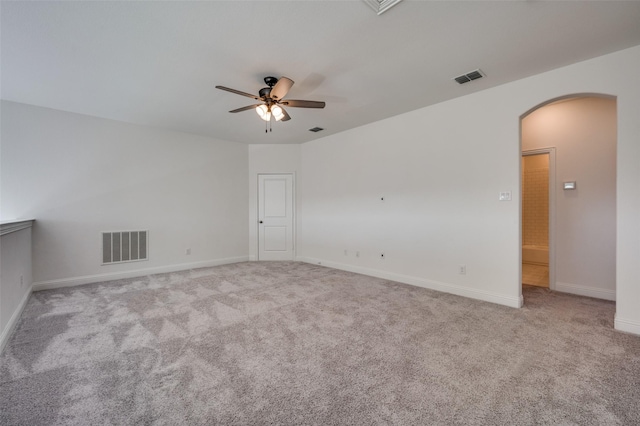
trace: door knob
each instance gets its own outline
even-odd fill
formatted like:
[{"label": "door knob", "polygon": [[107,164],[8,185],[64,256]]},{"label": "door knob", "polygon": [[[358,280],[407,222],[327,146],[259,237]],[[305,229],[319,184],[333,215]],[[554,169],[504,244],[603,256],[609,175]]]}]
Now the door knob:
[{"label": "door knob", "polygon": [[264,222],[261,220],[258,222],[261,224]]}]

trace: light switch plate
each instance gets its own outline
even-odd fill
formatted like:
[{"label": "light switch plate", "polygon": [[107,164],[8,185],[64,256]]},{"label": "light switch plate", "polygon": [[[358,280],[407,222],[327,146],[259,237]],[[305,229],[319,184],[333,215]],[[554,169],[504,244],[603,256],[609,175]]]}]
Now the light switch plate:
[{"label": "light switch plate", "polygon": [[499,201],[511,201],[511,191],[505,191],[499,193]]}]

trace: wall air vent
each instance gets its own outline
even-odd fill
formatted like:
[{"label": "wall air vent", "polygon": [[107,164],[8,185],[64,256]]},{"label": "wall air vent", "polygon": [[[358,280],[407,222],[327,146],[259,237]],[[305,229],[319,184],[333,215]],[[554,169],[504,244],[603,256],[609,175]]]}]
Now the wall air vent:
[{"label": "wall air vent", "polygon": [[481,70],[477,69],[475,70],[470,72],[459,76],[454,78],[454,80],[460,84],[462,84],[475,80],[479,79],[485,76],[482,72]]},{"label": "wall air vent", "polygon": [[114,232],[102,232],[102,264],[108,264],[148,260],[148,231],[118,231]]},{"label": "wall air vent", "polygon": [[319,127],[315,127],[310,129],[309,130],[309,131],[314,132],[319,132],[325,129]]}]

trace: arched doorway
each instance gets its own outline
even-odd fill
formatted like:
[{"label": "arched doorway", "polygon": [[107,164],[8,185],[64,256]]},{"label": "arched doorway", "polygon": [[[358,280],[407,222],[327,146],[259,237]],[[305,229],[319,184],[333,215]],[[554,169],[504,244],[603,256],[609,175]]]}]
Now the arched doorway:
[{"label": "arched doorway", "polygon": [[[526,273],[532,261],[539,270],[547,268],[548,287],[552,290],[615,301],[616,187],[616,162],[617,122],[616,99],[610,96],[581,94],[552,99],[531,109],[520,118],[521,154],[552,153],[555,158],[548,165],[547,181],[541,178],[545,173],[538,164],[531,176],[524,177],[525,166],[521,163],[521,208],[520,222],[522,255],[521,271]],[[531,196],[524,191],[547,185],[548,208],[539,205],[545,196]],[[521,275],[521,284],[532,280],[525,275]],[[542,261],[546,249],[547,261]],[[532,206],[537,208],[527,212]]]}]

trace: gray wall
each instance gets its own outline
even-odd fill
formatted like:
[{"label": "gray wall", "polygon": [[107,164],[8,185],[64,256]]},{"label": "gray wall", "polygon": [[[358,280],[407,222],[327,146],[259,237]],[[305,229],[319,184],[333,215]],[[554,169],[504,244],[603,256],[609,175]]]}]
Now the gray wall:
[{"label": "gray wall", "polygon": [[[24,217],[37,219],[33,232],[33,276],[35,288],[82,283],[248,259],[248,149],[246,145],[37,107],[2,101],[2,204],[0,214],[3,220]],[[101,231],[149,230],[149,261],[101,266]],[[186,248],[191,248],[191,255],[186,255]]]}]

